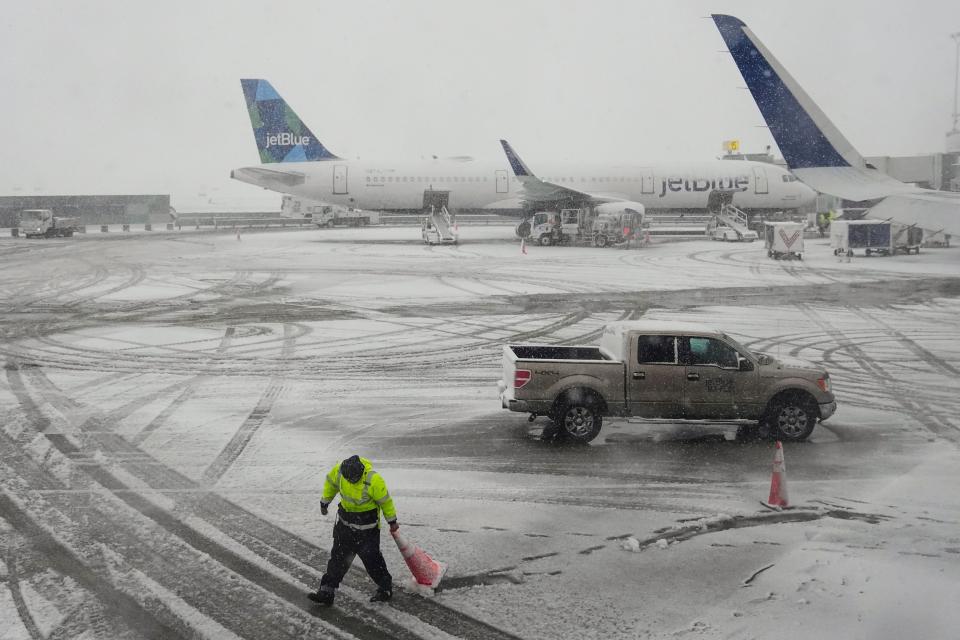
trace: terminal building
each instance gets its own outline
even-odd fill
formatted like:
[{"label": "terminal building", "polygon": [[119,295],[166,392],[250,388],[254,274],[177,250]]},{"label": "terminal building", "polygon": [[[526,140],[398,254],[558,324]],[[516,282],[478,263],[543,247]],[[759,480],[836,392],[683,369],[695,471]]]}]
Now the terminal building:
[{"label": "terminal building", "polygon": [[80,218],[83,225],[89,225],[164,222],[169,220],[170,206],[170,195],[143,194],[139,195],[34,195],[0,196],[0,228],[18,226],[20,212],[27,209],[51,209],[56,216]]}]

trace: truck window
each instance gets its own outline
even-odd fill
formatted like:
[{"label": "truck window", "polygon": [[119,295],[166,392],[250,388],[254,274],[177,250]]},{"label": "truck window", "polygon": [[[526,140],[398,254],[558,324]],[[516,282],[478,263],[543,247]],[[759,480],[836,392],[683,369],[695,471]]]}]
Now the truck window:
[{"label": "truck window", "polygon": [[684,337],[681,341],[681,361],[685,364],[696,366],[711,365],[729,368],[738,368],[738,354],[733,348],[718,339],[702,337]]},{"label": "truck window", "polygon": [[643,364],[676,364],[677,360],[676,345],[676,338],[672,336],[660,335],[640,335],[638,338],[638,363]]}]

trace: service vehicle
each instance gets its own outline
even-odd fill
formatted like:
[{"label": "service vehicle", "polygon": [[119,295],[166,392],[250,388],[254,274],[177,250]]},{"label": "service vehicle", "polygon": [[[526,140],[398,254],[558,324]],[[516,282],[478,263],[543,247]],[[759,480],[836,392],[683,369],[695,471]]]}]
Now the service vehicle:
[{"label": "service vehicle", "polygon": [[603,247],[625,243],[637,238],[641,235],[644,222],[644,216],[642,212],[630,209],[617,213],[603,213],[596,216],[592,223],[592,239],[594,246]]},{"label": "service vehicle", "polygon": [[538,245],[545,246],[567,244],[575,240],[580,240],[591,223],[592,218],[590,210],[585,208],[570,208],[557,211],[541,211],[534,213],[530,222],[529,238]]},{"label": "service vehicle", "polygon": [[891,229],[894,252],[908,254],[912,253],[919,254],[924,238],[924,230],[914,225],[905,225],[896,223],[892,223]]},{"label": "service vehicle", "polygon": [[598,346],[519,344],[503,346],[503,378],[499,383],[501,403],[504,409],[551,418],[559,436],[586,443],[598,436],[604,416],[717,421],[747,421],[743,428],[759,431],[759,425],[766,425],[772,437],[787,441],[800,441],[809,437],[817,422],[828,419],[837,409],[829,374],[823,367],[806,361],[752,352],[721,331],[705,325],[656,321],[624,321],[607,324]]},{"label": "service vehicle", "polygon": [[834,255],[854,255],[854,250],[862,250],[866,256],[876,254],[889,256],[894,254],[892,225],[889,221],[873,220],[833,220],[830,226],[830,240]]},{"label": "service vehicle", "polygon": [[18,228],[19,234],[28,238],[53,237],[71,237],[76,232],[80,230],[80,219],[75,217],[63,217],[55,216],[52,210],[46,209],[28,209],[21,212]]},{"label": "service vehicle", "polygon": [[939,247],[949,247],[950,245],[951,235],[941,230],[931,232],[928,230],[924,232],[921,246],[924,248]]},{"label": "service vehicle", "polygon": [[804,240],[803,235],[804,225],[796,222],[764,222],[764,239],[768,257],[776,259],[789,259],[794,258],[802,260],[802,256],[804,249]]},{"label": "service vehicle", "polygon": [[325,205],[312,212],[310,216],[311,222],[319,227],[331,228],[337,226],[357,227],[380,223],[380,214],[376,212],[354,209],[344,209]]},{"label": "service vehicle", "polygon": [[285,217],[300,218],[306,218],[319,227],[350,226],[363,226],[380,224],[380,216],[379,212],[370,211],[328,204],[321,202],[285,195],[282,200],[281,215]]},{"label": "service vehicle", "polygon": [[705,231],[706,235],[713,240],[737,242],[753,242],[759,238],[758,233],[749,227],[749,217],[747,213],[732,205],[732,203],[724,202],[718,212],[708,221]]}]

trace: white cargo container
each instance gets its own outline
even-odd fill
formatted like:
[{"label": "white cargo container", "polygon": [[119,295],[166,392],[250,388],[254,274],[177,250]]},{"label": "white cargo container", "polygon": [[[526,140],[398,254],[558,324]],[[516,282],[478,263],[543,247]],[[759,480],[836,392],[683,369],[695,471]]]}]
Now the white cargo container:
[{"label": "white cargo container", "polygon": [[795,222],[764,222],[764,230],[765,246],[769,257],[776,259],[792,258],[801,259],[804,249],[803,224]]},{"label": "white cargo container", "polygon": [[893,235],[890,222],[877,220],[836,220],[831,223],[830,231],[831,247],[835,255],[853,255],[855,250],[863,250],[864,254],[868,256],[872,254],[894,255]]}]

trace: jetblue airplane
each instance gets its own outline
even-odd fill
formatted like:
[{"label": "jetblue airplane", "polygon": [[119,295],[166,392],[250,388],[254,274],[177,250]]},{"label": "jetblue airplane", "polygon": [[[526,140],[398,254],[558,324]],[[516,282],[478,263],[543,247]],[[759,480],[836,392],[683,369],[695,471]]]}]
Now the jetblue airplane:
[{"label": "jetblue airplane", "polygon": [[853,201],[879,201],[866,213],[869,217],[918,226],[924,229],[960,235],[960,193],[924,189],[901,182],[881,172],[867,162],[748,27],[736,17],[714,14],[712,17],[789,167],[798,178],[818,191]]},{"label": "jetblue airplane", "polygon": [[562,202],[568,205],[597,202],[641,203],[646,211],[671,210],[706,210],[711,191],[733,192],[733,204],[748,211],[783,211],[811,205],[817,194],[787,171],[770,163],[716,160],[695,163],[588,166],[580,163],[566,166],[544,164],[539,179],[557,189],[535,189],[511,174],[509,163],[482,163],[466,157],[414,161],[400,164],[341,159],[326,148],[265,79],[243,79],[241,83],[262,165],[232,170],[232,178],[267,189],[331,204],[376,211],[422,211],[425,191],[449,191],[449,207],[458,210],[497,210],[519,214]]}]

